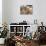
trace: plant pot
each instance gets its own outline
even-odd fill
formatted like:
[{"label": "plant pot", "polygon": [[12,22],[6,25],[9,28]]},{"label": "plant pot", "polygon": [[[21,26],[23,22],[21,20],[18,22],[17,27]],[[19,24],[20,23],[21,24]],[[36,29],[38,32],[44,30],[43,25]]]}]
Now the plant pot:
[{"label": "plant pot", "polygon": [[4,42],[5,38],[0,38],[0,44],[4,44]]}]

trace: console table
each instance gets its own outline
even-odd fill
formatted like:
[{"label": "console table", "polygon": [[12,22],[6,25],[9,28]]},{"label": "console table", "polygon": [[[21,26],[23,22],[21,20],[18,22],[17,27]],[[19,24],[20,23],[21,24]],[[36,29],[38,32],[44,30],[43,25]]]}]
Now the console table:
[{"label": "console table", "polygon": [[[30,27],[31,25],[9,25],[9,29],[10,30],[9,33],[19,33],[22,34],[23,36],[25,36],[26,30],[27,27]],[[20,29],[20,32],[19,29]],[[19,28],[18,28],[19,27]],[[21,29],[20,28],[21,28]],[[18,31],[17,31],[18,30]]]}]

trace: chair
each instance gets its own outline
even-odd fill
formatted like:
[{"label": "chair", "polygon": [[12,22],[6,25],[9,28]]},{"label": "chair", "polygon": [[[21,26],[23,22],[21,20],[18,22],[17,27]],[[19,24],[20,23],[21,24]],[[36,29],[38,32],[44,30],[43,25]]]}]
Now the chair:
[{"label": "chair", "polygon": [[15,40],[14,42],[11,38],[7,38],[5,41],[6,46],[15,46]]}]

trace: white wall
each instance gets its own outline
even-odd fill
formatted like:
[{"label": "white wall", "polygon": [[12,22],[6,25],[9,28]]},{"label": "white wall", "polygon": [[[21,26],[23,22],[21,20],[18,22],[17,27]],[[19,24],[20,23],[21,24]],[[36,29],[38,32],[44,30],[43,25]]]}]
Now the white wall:
[{"label": "white wall", "polygon": [[0,0],[0,27],[2,27],[2,0]]},{"label": "white wall", "polygon": [[7,14],[7,2],[6,1],[8,0],[2,0],[2,23],[7,22],[8,22],[8,20],[7,17],[8,19]]},{"label": "white wall", "polygon": [[[21,22],[21,21],[26,20],[29,24],[34,23],[34,19],[37,19],[39,25],[42,20],[46,26],[46,0],[20,0],[18,1],[18,0],[4,0],[5,3],[4,3],[4,16],[3,17],[4,19],[3,20],[5,20],[7,23],[13,23],[13,22]],[[27,4],[32,4],[33,7],[33,14],[32,15],[20,15],[20,12],[19,9],[21,5],[27,5]],[[6,16],[4,17],[4,16]],[[6,18],[5,18],[6,17]]]}]

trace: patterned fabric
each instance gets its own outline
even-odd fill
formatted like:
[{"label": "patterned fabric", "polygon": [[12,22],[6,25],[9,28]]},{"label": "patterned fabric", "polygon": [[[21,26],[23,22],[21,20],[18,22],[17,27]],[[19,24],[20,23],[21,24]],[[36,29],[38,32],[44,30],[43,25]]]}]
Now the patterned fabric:
[{"label": "patterned fabric", "polygon": [[16,46],[31,46],[31,42],[28,43],[28,42],[23,43],[19,42],[18,43],[17,41]]}]

